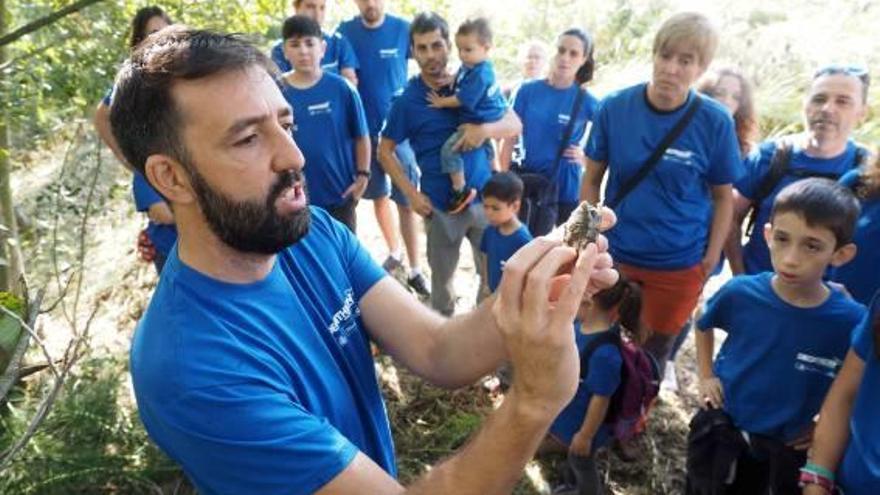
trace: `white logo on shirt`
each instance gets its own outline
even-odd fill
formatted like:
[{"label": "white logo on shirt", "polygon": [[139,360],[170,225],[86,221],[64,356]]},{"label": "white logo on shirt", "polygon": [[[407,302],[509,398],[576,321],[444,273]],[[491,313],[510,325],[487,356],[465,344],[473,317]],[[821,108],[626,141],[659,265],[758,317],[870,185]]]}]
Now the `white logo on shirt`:
[{"label": "white logo on shirt", "polygon": [[334,314],[328,327],[330,333],[340,346],[345,346],[348,342],[350,338],[357,330],[357,325],[355,318],[360,315],[360,311],[354,300],[353,294],[353,290],[349,288],[345,292],[345,296],[341,308]]},{"label": "white logo on shirt", "polygon": [[796,370],[806,372],[818,373],[833,379],[842,365],[842,361],[837,358],[826,358],[807,354],[802,352],[797,354],[796,361],[794,366]]},{"label": "white logo on shirt", "polygon": [[568,124],[571,118],[569,114],[558,114],[558,123],[563,125]]},{"label": "white logo on shirt", "polygon": [[686,165],[693,165],[694,163],[693,157],[694,153],[688,150],[680,150],[672,148],[669,148],[665,151],[663,159],[668,161],[680,163]]},{"label": "white logo on shirt", "polygon": [[331,103],[328,101],[322,103],[310,105],[306,108],[311,116],[323,114],[328,114],[332,113]]},{"label": "white logo on shirt", "polygon": [[397,58],[398,56],[399,49],[397,48],[391,48],[387,49],[380,49],[379,52],[380,58]]}]

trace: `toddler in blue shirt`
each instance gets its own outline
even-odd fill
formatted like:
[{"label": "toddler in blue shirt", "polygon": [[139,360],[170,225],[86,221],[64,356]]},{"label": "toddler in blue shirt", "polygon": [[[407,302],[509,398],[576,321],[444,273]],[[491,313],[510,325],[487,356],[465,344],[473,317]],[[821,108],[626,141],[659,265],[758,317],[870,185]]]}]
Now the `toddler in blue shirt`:
[{"label": "toddler in blue shirt", "polygon": [[[459,27],[455,39],[462,65],[456,77],[453,96],[442,96],[436,92],[429,93],[428,100],[433,108],[458,108],[461,124],[480,124],[499,121],[507,110],[507,103],[497,82],[492,64],[487,58],[492,45],[492,34],[487,18],[476,18],[463,22]],[[459,129],[448,138],[441,150],[441,170],[450,176],[453,192],[448,209],[449,213],[461,213],[475,199],[477,192],[475,188],[469,187],[463,170],[464,162],[457,146],[463,132]]]}]

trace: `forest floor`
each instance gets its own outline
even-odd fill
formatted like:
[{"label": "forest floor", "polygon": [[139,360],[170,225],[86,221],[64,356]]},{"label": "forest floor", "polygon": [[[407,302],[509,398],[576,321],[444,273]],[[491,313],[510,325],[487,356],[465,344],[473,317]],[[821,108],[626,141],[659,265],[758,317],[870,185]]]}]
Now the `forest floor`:
[{"label": "forest floor", "polygon": [[[90,130],[75,139],[75,147],[28,155],[12,177],[16,202],[30,224],[22,237],[33,287],[46,287],[48,301],[59,294],[58,288],[77,268],[79,239],[86,246],[80,303],[74,308],[69,293],[65,304],[40,317],[39,330],[50,351],[59,352],[70,337],[70,315],[83,321],[94,306],[99,307],[91,324],[88,353],[83,362],[116,362],[116,402],[128,428],[143,430],[136,417],[127,370],[128,347],[136,323],[146,305],[157,280],[152,265],[140,261],[135,254],[135,238],[146,220],[134,211],[130,193],[130,176],[105,149],[100,158]],[[409,481],[463,445],[501,399],[487,392],[479,383],[453,392],[436,389],[398,367],[386,356],[379,356],[376,361],[393,429],[401,481]],[[601,451],[598,455],[610,494],[677,494],[683,492],[687,422],[697,406],[692,339],[684,348],[677,364],[680,393],[662,392],[645,434],[640,437],[642,458],[627,464],[613,454]],[[514,494],[547,494],[558,477],[563,455],[542,457],[529,464]],[[457,312],[472,308],[478,286],[469,244],[464,242],[456,278]],[[369,201],[358,205],[358,236],[379,263],[386,253]],[[155,481],[163,493],[189,492],[181,473]],[[95,181],[85,235],[79,229],[91,181]],[[423,268],[428,269],[424,256],[424,235],[420,235]],[[96,486],[94,491],[104,493],[108,489]]]}]

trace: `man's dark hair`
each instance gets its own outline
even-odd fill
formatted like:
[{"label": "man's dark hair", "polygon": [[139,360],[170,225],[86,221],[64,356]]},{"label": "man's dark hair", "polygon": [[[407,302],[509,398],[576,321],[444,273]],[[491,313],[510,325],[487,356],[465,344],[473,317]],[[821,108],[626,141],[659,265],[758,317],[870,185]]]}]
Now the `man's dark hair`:
[{"label": "man's dark hair", "polygon": [[320,40],[324,37],[320,25],[313,19],[309,17],[301,15],[294,15],[285,20],[282,27],[282,38],[286,41],[292,38],[315,37]]},{"label": "man's dark hair", "polygon": [[165,154],[183,163],[188,163],[186,149],[180,135],[181,115],[172,97],[171,90],[176,81],[200,79],[224,72],[245,69],[252,66],[261,67],[274,77],[277,70],[272,62],[258,49],[239,35],[218,33],[177,25],[163,29],[136,49],[117,74],[110,114],[111,128],[125,158],[134,168],[143,173],[147,158],[154,154]]},{"label": "man's dark hair", "polygon": [[772,224],[776,216],[785,213],[795,213],[803,218],[807,225],[814,228],[827,228],[834,234],[836,243],[835,249],[852,242],[853,235],[860,212],[860,205],[857,199],[850,189],[829,179],[823,178],[806,178],[788,185],[779,192],[774,201],[769,220]]},{"label": "man's dark hair", "polygon": [[150,34],[145,31],[148,23],[152,18],[157,17],[161,18],[169,25],[173,23],[171,19],[163,9],[157,6],[148,6],[142,8],[137,11],[131,22],[131,34],[129,42],[130,49],[134,49],[139,44]]},{"label": "man's dark hair", "polygon": [[587,31],[581,28],[570,28],[562,33],[560,36],[572,36],[577,38],[581,41],[586,59],[584,63],[578,70],[575,77],[578,84],[583,84],[592,80],[594,74],[596,62],[594,56],[594,43],[591,34]]},{"label": "man's dark hair", "polygon": [[485,198],[491,197],[509,204],[521,199],[523,194],[524,188],[522,180],[515,174],[511,172],[500,172],[492,175],[485,185],[482,191],[482,196]]},{"label": "man's dark hair", "polygon": [[434,12],[421,12],[415,16],[410,26],[410,43],[413,44],[413,36],[433,32],[439,30],[442,38],[448,43],[450,42],[449,33],[449,28],[447,22],[438,14]]},{"label": "man's dark hair", "polygon": [[476,35],[477,39],[481,45],[486,46],[491,44],[493,40],[493,34],[488,19],[482,17],[479,17],[466,20],[460,25],[455,36],[467,36],[472,34]]}]

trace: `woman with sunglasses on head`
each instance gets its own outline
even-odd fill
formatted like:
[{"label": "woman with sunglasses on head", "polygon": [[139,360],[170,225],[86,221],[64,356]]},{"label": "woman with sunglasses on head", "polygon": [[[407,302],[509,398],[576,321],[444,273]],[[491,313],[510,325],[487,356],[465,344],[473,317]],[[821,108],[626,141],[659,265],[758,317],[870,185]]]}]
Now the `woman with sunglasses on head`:
[{"label": "woman with sunglasses on head", "polygon": [[[177,235],[173,213],[159,194],[151,187],[146,178],[132,168],[124,158],[111,131],[109,118],[113,92],[112,88],[98,105],[94,119],[95,130],[104,143],[109,147],[120,162],[134,173],[132,186],[135,203],[138,211],[146,212],[149,222],[147,228],[140,233],[138,239],[138,251],[142,259],[153,262],[159,274],[168,253],[176,241]],[[131,22],[129,45],[130,50],[134,51],[140,43],[150,35],[172,24],[172,20],[164,10],[157,6],[148,6],[138,10]]]},{"label": "woman with sunglasses on head", "polygon": [[541,215],[539,219],[531,223],[532,235],[545,235],[553,226],[564,222],[577,205],[584,160],[583,143],[598,101],[593,94],[581,86],[592,80],[595,65],[593,40],[588,32],[579,28],[571,28],[562,33],[557,40],[557,51],[551,61],[548,77],[523,83],[514,96],[513,107],[523,124],[523,131],[520,137],[504,141],[500,154],[501,169],[510,169],[514,148],[518,144],[522,149],[522,159],[516,171],[524,173],[541,175],[556,188],[555,204],[544,205],[533,214]]}]

